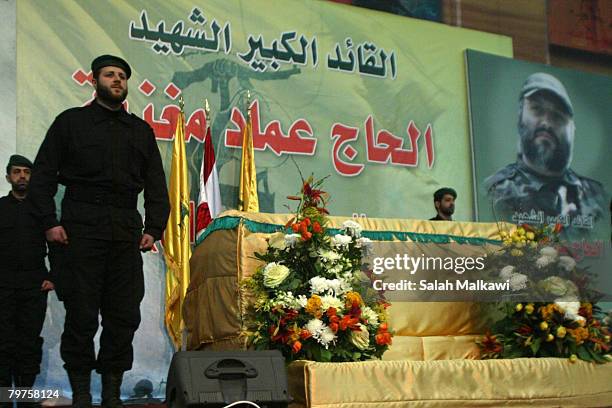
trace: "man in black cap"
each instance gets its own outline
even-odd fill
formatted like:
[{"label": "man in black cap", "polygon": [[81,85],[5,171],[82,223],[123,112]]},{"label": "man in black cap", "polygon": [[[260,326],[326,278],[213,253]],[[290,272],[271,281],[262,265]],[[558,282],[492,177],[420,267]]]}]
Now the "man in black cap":
[{"label": "man in black cap", "polygon": [[434,205],[437,212],[436,216],[430,219],[432,221],[452,221],[452,215],[454,212],[455,205],[455,201],[457,197],[457,192],[453,189],[448,187],[444,187],[437,190],[433,195]]},{"label": "man in black cap", "polygon": [[606,192],[600,182],[579,175],[570,168],[573,150],[575,129],[573,107],[566,89],[558,79],[546,73],[534,73],[527,78],[520,93],[518,131],[519,137],[517,161],[503,168],[485,180],[485,187],[493,201],[494,210],[497,216],[509,221],[550,224],[559,222],[565,225],[564,230],[567,238],[577,237],[593,228],[593,223],[605,214],[604,210],[607,206]]},{"label": "man in black cap", "polygon": [[[169,212],[168,192],[160,155],[152,129],[146,122],[124,110],[122,104],[128,93],[127,81],[132,73],[128,63],[119,57],[105,55],[95,58],[91,65],[96,98],[90,105],[66,110],[57,117],[49,129],[36,158],[31,187],[32,204],[43,223],[50,246],[52,267],[58,269],[57,292],[64,302],[66,318],[60,351],[73,390],[73,406],[91,407],[90,381],[91,371],[95,368],[102,376],[102,406],[107,407],[121,407],[120,390],[123,373],[132,368],[133,356],[132,340],[140,322],[139,306],[144,294],[143,263],[140,251],[148,251],[161,236],[166,225]],[[66,186],[62,203],[61,222],[57,222],[54,198],[59,183]],[[103,318],[99,352],[96,358],[93,340],[97,330],[99,314]],[[144,190],[145,230],[137,208],[138,196]]]},{"label": "man in black cap", "polygon": [[[40,336],[44,322],[47,303],[47,293],[54,288],[51,278],[47,271],[44,259],[47,252],[44,230],[32,213],[27,196],[32,164],[27,158],[19,155],[12,155],[6,168],[6,180],[12,187],[8,195],[0,198],[0,255],[3,265],[0,271],[0,387],[10,387],[14,382],[14,386],[31,388],[40,369],[43,340]],[[3,408],[12,404],[0,403]]]}]

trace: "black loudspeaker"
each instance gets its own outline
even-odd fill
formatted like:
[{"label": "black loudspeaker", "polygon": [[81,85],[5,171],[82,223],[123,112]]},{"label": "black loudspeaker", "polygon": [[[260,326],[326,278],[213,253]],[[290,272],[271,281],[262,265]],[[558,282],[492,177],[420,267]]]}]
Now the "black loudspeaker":
[{"label": "black loudspeaker", "polygon": [[285,361],[279,350],[272,351],[242,351],[220,352],[192,351],[178,352],[174,354],[169,370],[166,388],[166,400],[168,408],[223,407],[236,401],[251,401],[262,407],[275,408],[287,407],[290,400],[288,389]]}]

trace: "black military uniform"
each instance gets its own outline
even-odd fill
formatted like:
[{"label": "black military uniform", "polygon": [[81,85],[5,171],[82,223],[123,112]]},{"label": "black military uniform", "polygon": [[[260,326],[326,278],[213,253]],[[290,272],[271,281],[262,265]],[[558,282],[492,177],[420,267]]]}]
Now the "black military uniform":
[{"label": "black military uniform", "polygon": [[[40,335],[44,322],[47,303],[47,292],[41,289],[44,280],[52,281],[44,261],[47,251],[43,229],[32,213],[28,199],[18,200],[11,191],[8,195],[0,198],[0,257],[2,264],[0,271],[0,386],[9,387],[14,382],[16,386],[31,387],[40,369],[43,339]],[[31,163],[22,156],[13,155],[8,167],[15,166],[31,167]]]},{"label": "black military uniform", "polygon": [[[59,265],[56,289],[64,302],[66,317],[61,346],[61,353],[75,393],[73,378],[80,378],[94,369],[103,374],[103,395],[105,373],[123,373],[131,368],[133,360],[132,340],[140,322],[139,306],[144,294],[143,270],[139,244],[143,231],[143,221],[137,209],[138,194],[144,190],[145,225],[144,232],[157,240],[161,238],[169,213],[168,193],[161,158],[152,129],[146,122],[122,109],[113,112],[94,101],[88,106],[70,109],[60,114],[51,125],[36,158],[30,193],[33,203],[46,229],[62,224],[68,236],[68,245],[55,244],[51,249],[50,257],[53,264]],[[61,223],[57,222],[54,198],[58,183],[66,186],[61,209]],[[98,327],[98,314],[102,316],[102,331],[98,356],[95,356],[93,339]]]}]

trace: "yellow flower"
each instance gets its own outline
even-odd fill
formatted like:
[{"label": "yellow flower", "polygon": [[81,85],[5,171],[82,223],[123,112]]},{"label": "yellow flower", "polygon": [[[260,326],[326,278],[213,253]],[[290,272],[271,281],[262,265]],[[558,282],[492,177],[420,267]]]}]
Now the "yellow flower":
[{"label": "yellow flower", "polygon": [[535,234],[532,232],[530,231],[526,233],[526,237],[529,241],[533,241],[535,237]]},{"label": "yellow flower", "polygon": [[523,240],[520,240],[520,241],[516,243],[516,248],[521,248],[525,247],[526,244],[525,243]]},{"label": "yellow flower", "polygon": [[522,303],[518,303],[515,307],[516,312],[520,312],[523,308],[523,307]]},{"label": "yellow flower", "polygon": [[573,354],[569,357],[569,360],[571,363],[575,363],[578,359],[576,355],[577,354]]},{"label": "yellow flower", "polygon": [[556,336],[559,338],[564,338],[566,335],[567,331],[565,327],[563,326],[559,326],[556,331]]},{"label": "yellow flower", "polygon": [[508,239],[504,239],[503,242],[503,246],[506,247],[510,247],[512,245],[512,241]]},{"label": "yellow flower", "polygon": [[528,314],[532,314],[534,310],[534,305],[531,303],[529,303],[529,304],[525,306],[525,312]]},{"label": "yellow flower", "polygon": [[322,303],[321,298],[317,295],[312,295],[308,300],[305,308],[306,312],[316,317],[320,317],[322,314],[322,309],[321,311]]},{"label": "yellow flower", "polygon": [[548,328],[549,327],[547,322],[546,321],[542,321],[539,326],[539,327],[542,331],[546,331]]},{"label": "yellow flower", "polygon": [[523,227],[519,227],[517,230],[517,234],[520,236],[526,235],[525,234],[525,229]]},{"label": "yellow flower", "polygon": [[538,244],[537,242],[533,241],[534,242],[530,242],[530,248],[534,249],[537,248]]},{"label": "yellow flower", "polygon": [[363,304],[363,301],[359,293],[355,292],[348,292],[346,295],[346,303],[349,308],[355,303],[359,305]]},{"label": "yellow flower", "polygon": [[518,257],[523,255],[523,252],[519,249],[513,248],[510,252],[512,256]]},{"label": "yellow flower", "polygon": [[553,337],[555,336],[549,333],[546,338],[546,341],[549,342],[553,341],[555,337]]},{"label": "yellow flower", "polygon": [[604,336],[604,342],[609,343],[611,341],[611,337],[609,335],[605,335],[607,336]]},{"label": "yellow flower", "polygon": [[500,237],[503,239],[507,238],[508,237],[508,233],[505,231],[501,231],[500,233]]},{"label": "yellow flower", "polygon": [[547,320],[554,314],[554,311],[559,311],[559,307],[556,304],[552,303],[545,306],[540,307],[539,311],[542,317],[542,319]]}]

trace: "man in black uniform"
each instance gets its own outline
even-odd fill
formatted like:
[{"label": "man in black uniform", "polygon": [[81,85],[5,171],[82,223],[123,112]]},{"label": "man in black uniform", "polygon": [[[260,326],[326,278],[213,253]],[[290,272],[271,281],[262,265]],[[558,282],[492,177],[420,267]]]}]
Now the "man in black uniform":
[{"label": "man in black uniform", "polygon": [[[18,155],[12,155],[6,168],[6,180],[11,184],[12,188],[8,195],[0,198],[0,258],[3,264],[0,274],[0,387],[9,387],[13,384],[18,387],[32,387],[40,368],[43,340],[40,336],[45,317],[48,291],[54,288],[46,268],[44,259],[47,251],[44,232],[42,227],[33,215],[26,196],[31,173],[32,163],[25,157]],[[2,403],[3,407],[13,404]]]},{"label": "man in black uniform", "polygon": [[[57,117],[49,129],[36,158],[32,177],[31,198],[38,215],[42,220],[47,239],[52,245],[50,255],[53,269],[58,264],[57,292],[64,302],[66,318],[60,351],[73,390],[73,406],[91,407],[90,381],[91,370],[96,369],[102,376],[102,406],[107,407],[121,407],[120,392],[123,373],[132,368],[133,356],[132,340],[140,322],[139,306],[144,294],[144,284],[141,251],[148,251],[161,236],[166,225],[169,212],[168,192],[160,155],[152,129],[146,122],[124,110],[122,104],[128,94],[127,81],[132,73],[128,63],[119,57],[104,54],[92,61],[93,83],[97,93],[91,105],[66,110]],[[67,186],[62,203],[61,222],[57,222],[54,198],[58,183]],[[93,339],[98,327],[99,313],[103,319],[99,354],[95,355]],[[144,233],[142,219],[137,209],[138,194],[144,190],[145,217]]]},{"label": "man in black uniform", "polygon": [[454,212],[455,205],[455,201],[457,197],[456,191],[451,188],[445,187],[437,190],[433,195],[434,205],[437,212],[436,216],[429,220],[436,221],[452,221],[452,215]]}]

